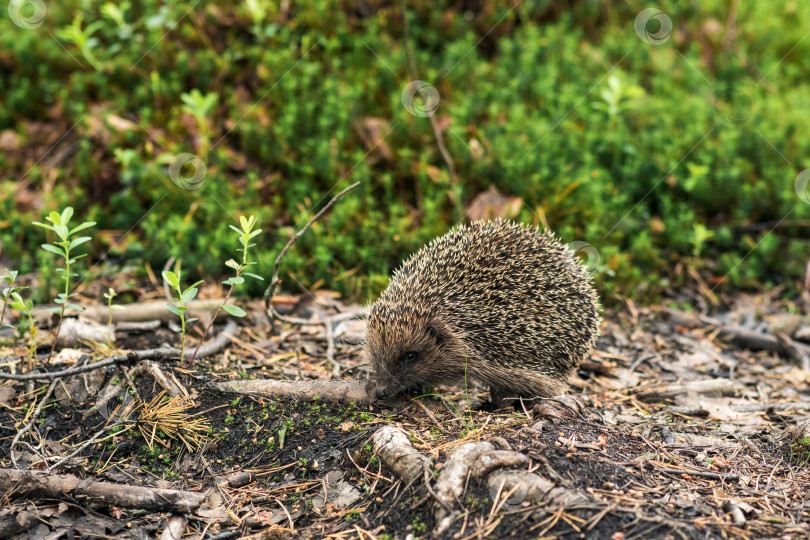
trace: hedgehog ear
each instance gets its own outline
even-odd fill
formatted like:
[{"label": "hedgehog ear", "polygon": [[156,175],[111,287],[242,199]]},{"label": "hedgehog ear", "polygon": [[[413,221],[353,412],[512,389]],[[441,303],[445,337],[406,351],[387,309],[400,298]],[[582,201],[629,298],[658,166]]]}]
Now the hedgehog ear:
[{"label": "hedgehog ear", "polygon": [[437,324],[431,321],[426,327],[426,331],[431,337],[437,345],[441,345],[447,341],[451,337]]}]

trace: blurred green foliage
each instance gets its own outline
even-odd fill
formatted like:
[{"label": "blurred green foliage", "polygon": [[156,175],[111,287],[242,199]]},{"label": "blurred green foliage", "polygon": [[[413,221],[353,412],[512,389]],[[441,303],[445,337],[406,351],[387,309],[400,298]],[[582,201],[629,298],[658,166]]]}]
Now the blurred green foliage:
[{"label": "blurred green foliage", "polygon": [[[328,285],[363,301],[372,298],[401,259],[457,222],[451,182],[428,119],[407,112],[400,95],[409,80],[400,2],[314,0],[310,2],[109,2],[65,0],[37,13],[39,2],[22,2],[22,19],[0,18],[0,237],[4,261],[23,271],[48,268],[35,249],[45,237],[30,224],[53,210],[73,205],[80,219],[99,222],[91,251],[94,260],[146,262],[159,269],[169,256],[179,257],[193,276],[223,275],[234,244],[228,228],[241,215],[255,214],[262,229],[258,272],[268,277],[278,250],[334,193],[358,179],[363,185],[348,195],[288,253],[281,272],[288,290]],[[799,0],[731,3],[726,2],[662,1],[657,7],[673,22],[661,44],[646,43],[633,25],[644,4],[582,0],[562,9],[551,1],[438,2],[408,1],[411,43],[419,78],[435,86],[441,99],[437,117],[456,168],[465,205],[491,185],[525,203],[517,219],[554,228],[565,242],[589,242],[600,253],[597,281],[603,292],[647,296],[690,279],[679,262],[738,287],[784,283],[794,289],[810,256],[807,225],[810,209],[793,187],[798,172],[809,166],[810,78],[810,13]],[[170,179],[168,168],[179,153],[200,155],[207,175],[194,190]],[[658,18],[641,27],[654,37],[667,30]],[[184,178],[196,173],[188,164],[178,170]]]}]

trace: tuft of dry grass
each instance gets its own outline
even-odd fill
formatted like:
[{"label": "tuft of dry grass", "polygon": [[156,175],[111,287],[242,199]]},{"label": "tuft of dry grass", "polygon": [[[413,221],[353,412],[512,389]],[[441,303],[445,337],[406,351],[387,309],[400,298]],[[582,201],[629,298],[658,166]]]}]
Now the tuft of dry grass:
[{"label": "tuft of dry grass", "polygon": [[139,429],[151,450],[155,441],[164,446],[170,445],[161,437],[164,436],[174,440],[180,440],[190,452],[200,447],[204,441],[204,435],[209,431],[209,427],[203,418],[194,418],[194,415],[189,415],[186,411],[195,405],[188,397],[178,397],[167,398],[164,391],[157,395],[148,403],[141,405],[137,423]]}]

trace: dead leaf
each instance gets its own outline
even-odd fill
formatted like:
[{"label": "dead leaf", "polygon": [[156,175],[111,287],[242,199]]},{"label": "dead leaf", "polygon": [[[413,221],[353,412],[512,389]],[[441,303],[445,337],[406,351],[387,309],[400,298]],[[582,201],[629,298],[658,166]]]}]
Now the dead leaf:
[{"label": "dead leaf", "polygon": [[511,219],[517,216],[523,204],[523,200],[519,197],[515,197],[509,196],[501,192],[494,186],[490,186],[488,190],[477,195],[467,209],[466,212],[470,220],[474,221],[484,219],[504,218]]}]

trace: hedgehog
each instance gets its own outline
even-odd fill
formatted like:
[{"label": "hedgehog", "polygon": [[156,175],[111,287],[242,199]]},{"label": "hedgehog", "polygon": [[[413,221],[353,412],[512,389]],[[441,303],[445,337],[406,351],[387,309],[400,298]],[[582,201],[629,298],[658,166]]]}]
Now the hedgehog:
[{"label": "hedgehog", "polygon": [[489,386],[493,409],[501,408],[507,399],[549,397],[565,393],[568,377],[591,352],[599,332],[600,306],[587,268],[580,264],[573,251],[559,242],[551,232],[501,219],[478,221],[456,227],[414,253],[394,274],[387,288],[369,308],[364,353],[376,370],[376,397],[385,400],[428,385],[451,384],[475,380]]}]

